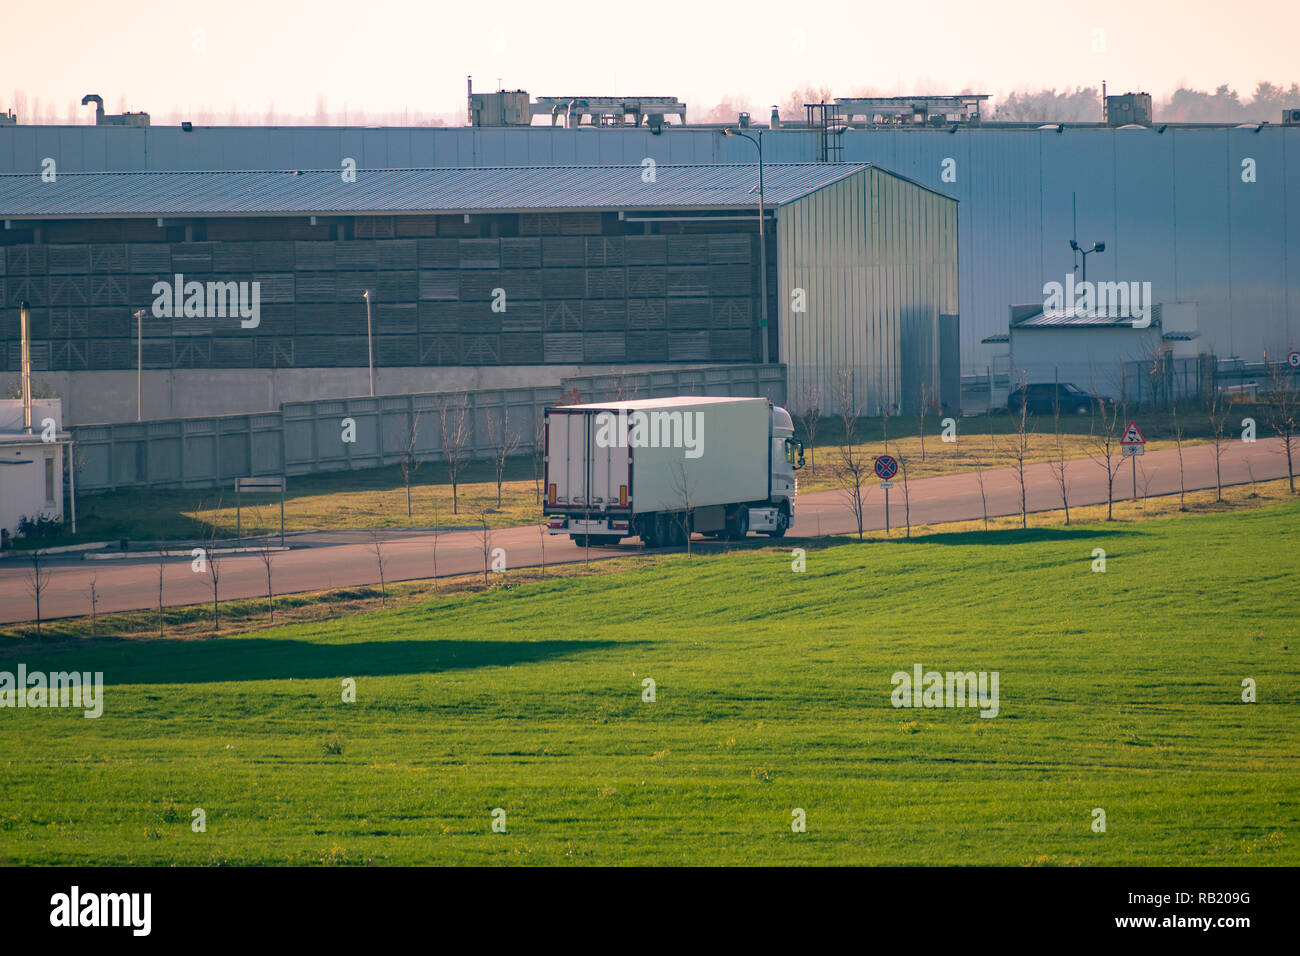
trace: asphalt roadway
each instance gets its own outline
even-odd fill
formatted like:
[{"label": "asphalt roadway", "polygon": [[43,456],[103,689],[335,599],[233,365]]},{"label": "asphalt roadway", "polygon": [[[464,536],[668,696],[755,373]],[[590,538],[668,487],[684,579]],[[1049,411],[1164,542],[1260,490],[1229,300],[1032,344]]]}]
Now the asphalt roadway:
[{"label": "asphalt roadway", "polygon": [[[89,585],[95,579],[99,614],[156,607],[158,602],[158,559],[84,560],[79,554],[49,558],[50,579],[41,599],[43,620],[89,614]],[[283,594],[377,584],[379,577],[371,534],[363,531],[297,533],[286,540],[292,549],[273,555],[274,592]],[[910,481],[910,508],[913,525],[982,518],[985,511],[974,472]],[[536,525],[493,530],[490,546],[503,549],[509,569],[536,566],[544,561],[549,565],[582,561],[586,553],[563,536],[545,536]],[[1233,439],[1223,447],[1222,472],[1224,485],[1267,480],[1286,476],[1285,454],[1280,439],[1262,439],[1252,444]],[[426,529],[382,532],[386,582],[433,578],[434,536]],[[856,531],[856,521],[841,491],[827,491],[798,496],[794,526],[786,540]],[[257,553],[224,555],[219,564],[219,593],[222,600],[266,596],[266,568]],[[0,623],[27,621],[36,616],[29,588],[31,564],[18,557],[0,561]],[[472,530],[443,531],[437,538],[438,577],[483,571],[482,534]],[[170,558],[164,568],[163,592],[165,606],[203,603],[213,598],[209,575],[193,571],[189,558]],[[1141,458],[1137,492],[1153,496],[1179,492],[1179,470],[1176,449],[1148,453]],[[1067,483],[1071,507],[1106,502],[1106,467],[1086,458],[1067,462]],[[1019,514],[1021,489],[1013,468],[984,471],[984,488],[989,516]],[[1052,510],[1061,507],[1061,491],[1048,463],[1025,466],[1028,511]],[[1203,444],[1184,448],[1184,478],[1187,490],[1215,487],[1214,446]],[[885,527],[884,494],[871,479],[865,490],[865,528]],[[639,539],[627,539],[619,546],[590,549],[593,561],[641,551]],[[905,519],[902,485],[896,478],[889,504],[891,526],[900,527]],[[1132,498],[1131,465],[1125,460],[1115,481],[1115,500]],[[752,534],[753,541],[771,540]]]}]

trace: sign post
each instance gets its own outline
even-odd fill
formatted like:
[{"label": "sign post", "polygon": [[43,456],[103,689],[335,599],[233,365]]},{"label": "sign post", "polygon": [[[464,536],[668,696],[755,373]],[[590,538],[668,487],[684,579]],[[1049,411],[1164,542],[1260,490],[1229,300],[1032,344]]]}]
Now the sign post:
[{"label": "sign post", "polygon": [[1133,500],[1137,501],[1136,476],[1136,457],[1143,455],[1146,441],[1135,421],[1130,420],[1121,439],[1121,446],[1123,455],[1130,458],[1132,462],[1132,476]]},{"label": "sign post", "polygon": [[885,495],[885,515],[886,531],[888,536],[890,529],[889,500],[889,491],[892,487],[892,479],[898,472],[898,462],[892,455],[882,455],[875,458],[874,469],[876,475],[880,480],[880,487],[884,489]]},{"label": "sign post", "polygon": [[278,491],[280,495],[280,546],[284,547],[284,512],[285,480],[283,476],[273,476],[271,477],[255,477],[237,478],[235,484],[237,500],[237,536],[240,547],[242,544],[242,525],[241,496],[242,492],[271,492]]}]

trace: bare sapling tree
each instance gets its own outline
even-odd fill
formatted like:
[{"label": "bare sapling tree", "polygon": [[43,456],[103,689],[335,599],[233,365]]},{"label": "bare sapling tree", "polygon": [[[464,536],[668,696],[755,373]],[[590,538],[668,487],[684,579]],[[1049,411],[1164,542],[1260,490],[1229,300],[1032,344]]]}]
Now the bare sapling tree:
[{"label": "bare sapling tree", "polygon": [[[209,526],[209,530],[203,541],[204,561],[211,585],[213,598],[213,630],[214,634],[219,631],[219,583],[221,561],[217,554],[219,541],[219,532],[215,520]],[[218,500],[216,511],[220,510],[221,504]]]},{"label": "bare sapling tree", "polygon": [[684,458],[675,461],[671,479],[671,489],[675,502],[681,507],[674,519],[678,524],[686,546],[686,552],[688,559],[692,556],[692,511],[694,503],[693,491],[696,484],[690,477],[686,462]]},{"label": "bare sapling tree", "polygon": [[982,503],[984,529],[986,532],[989,528],[989,520],[987,496],[985,484],[984,469],[981,461],[977,458],[974,466]]},{"label": "bare sapling tree", "polygon": [[1297,430],[1297,413],[1300,408],[1300,391],[1295,386],[1295,377],[1287,362],[1281,360],[1270,361],[1265,354],[1265,363],[1270,389],[1265,411],[1267,421],[1276,434],[1281,437],[1286,458],[1289,490],[1292,495],[1296,493],[1293,449]]},{"label": "bare sapling tree", "polygon": [[98,603],[97,576],[92,576],[88,587],[89,592],[91,615],[91,635],[92,639],[97,637],[97,607]]},{"label": "bare sapling tree", "polygon": [[373,529],[370,533],[370,549],[375,557],[379,578],[381,597],[381,608],[386,607],[386,556],[384,552],[384,543],[379,531]]},{"label": "bare sapling tree", "polygon": [[898,459],[902,477],[902,485],[905,507],[905,516],[906,538],[910,539],[910,496],[908,479],[907,474],[907,461],[906,457],[900,455]]},{"label": "bare sapling tree", "polygon": [[1071,523],[1068,499],[1067,468],[1067,458],[1065,444],[1061,429],[1060,399],[1054,401],[1053,412],[1054,429],[1055,437],[1054,458],[1049,464],[1050,469],[1058,485],[1061,495],[1065,517],[1065,523],[1067,527]]},{"label": "bare sapling tree", "polygon": [[539,527],[540,565],[540,573],[542,577],[546,577],[546,556],[545,552],[546,538],[548,534],[547,522],[543,522]]},{"label": "bare sapling tree", "polygon": [[822,413],[821,404],[821,391],[819,387],[809,386],[803,390],[801,398],[801,410],[798,416],[808,442],[809,462],[809,481],[815,476],[815,462],[816,434]]},{"label": "bare sapling tree", "polygon": [[483,581],[485,586],[489,586],[489,575],[491,556],[491,528],[488,518],[490,511],[485,507],[478,512],[480,541],[483,564]]},{"label": "bare sapling tree", "polygon": [[1215,464],[1216,484],[1216,501],[1222,502],[1222,478],[1221,463],[1223,452],[1227,444],[1227,424],[1230,411],[1230,404],[1222,392],[1216,390],[1210,401],[1208,413]]},{"label": "bare sapling tree", "polygon": [[[269,622],[274,624],[273,562],[276,551],[270,533],[262,536],[256,551],[258,557],[264,567],[266,582],[267,605]],[[264,527],[268,526],[263,522]]]},{"label": "bare sapling tree", "polygon": [[1183,449],[1184,428],[1178,417],[1177,401],[1174,401],[1171,407],[1172,417],[1172,428],[1177,450],[1177,456],[1179,467],[1180,497],[1179,506],[1180,513],[1187,511],[1185,500],[1185,475]]},{"label": "bare sapling tree", "polygon": [[407,436],[399,462],[400,470],[405,488],[407,511],[408,518],[412,517],[412,480],[421,462],[418,453],[419,413],[413,410]]},{"label": "bare sapling tree", "polygon": [[1244,460],[1251,486],[1251,492],[1248,497],[1253,499],[1260,497],[1257,488],[1257,479],[1253,467],[1253,462],[1249,457]]},{"label": "bare sapling tree", "polygon": [[458,488],[464,466],[471,434],[471,425],[467,407],[461,403],[453,405],[445,399],[439,401],[437,408],[442,449],[448,480],[452,488],[453,514],[458,514]]},{"label": "bare sapling tree", "polygon": [[158,613],[159,635],[161,639],[164,635],[164,573],[166,565],[166,552],[160,547],[158,554]]},{"label": "bare sapling tree", "polygon": [[500,421],[490,414],[487,417],[488,442],[491,449],[496,487],[496,508],[500,508],[502,504],[502,487],[508,459],[516,453],[521,440],[516,429],[512,430],[510,421],[509,406],[503,403]]},{"label": "bare sapling tree", "polygon": [[1106,470],[1107,495],[1107,521],[1113,520],[1114,482],[1119,469],[1123,463],[1121,443],[1120,405],[1114,402],[1107,403],[1103,398],[1095,398],[1095,415],[1087,449],[1088,457]]},{"label": "bare sapling tree", "polygon": [[1032,417],[1028,411],[1027,389],[1022,379],[1021,386],[1021,398],[1015,420],[1016,431],[1012,448],[1012,456],[1020,491],[1020,514],[1023,528],[1027,528],[1027,505],[1026,462],[1031,453],[1031,421]]},{"label": "bare sapling tree", "polygon": [[837,377],[836,395],[843,424],[843,431],[837,457],[832,466],[835,479],[856,523],[859,540],[863,540],[865,523],[865,494],[864,483],[867,478],[868,463],[865,451],[859,449],[856,443],[859,412],[856,400],[852,369],[843,369]]},{"label": "bare sapling tree", "polygon": [[36,631],[37,639],[41,636],[42,616],[41,600],[43,593],[47,590],[53,573],[42,563],[43,554],[41,549],[38,547],[32,550],[30,559],[31,564],[26,577],[27,588],[34,601]]}]

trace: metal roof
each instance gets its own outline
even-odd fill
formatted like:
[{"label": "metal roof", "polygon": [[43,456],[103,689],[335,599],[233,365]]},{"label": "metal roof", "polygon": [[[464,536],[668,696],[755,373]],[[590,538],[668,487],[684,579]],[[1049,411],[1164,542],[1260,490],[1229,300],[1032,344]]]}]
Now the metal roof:
[{"label": "metal roof", "polygon": [[[56,218],[448,213],[581,210],[755,209],[759,202],[756,164],[605,166],[492,167],[355,170],[355,181],[345,181],[341,170],[304,170],[59,173],[53,182],[44,182],[40,174],[0,174],[0,219]],[[836,163],[764,163],[764,200],[769,207],[784,205],[867,168],[870,164]]]},{"label": "metal roof", "polygon": [[1131,326],[1134,318],[1075,308],[1065,309],[1047,311],[1043,310],[1013,322],[1012,327],[1017,329],[1036,328],[1065,328],[1112,327]]}]

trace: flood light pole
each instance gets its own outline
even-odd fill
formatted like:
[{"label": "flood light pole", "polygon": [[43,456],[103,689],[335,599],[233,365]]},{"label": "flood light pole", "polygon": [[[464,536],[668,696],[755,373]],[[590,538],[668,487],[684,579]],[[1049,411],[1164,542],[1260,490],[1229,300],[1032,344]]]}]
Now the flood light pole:
[{"label": "flood light pole", "polygon": [[747,140],[756,146],[758,153],[759,220],[760,296],[760,319],[761,361],[765,366],[769,361],[768,326],[768,292],[766,274],[765,216],[763,182],[763,163],[761,139],[763,130],[759,129],[756,137],[730,128],[726,128],[721,131],[724,136],[737,136]]},{"label": "flood light pole", "polygon": [[1099,241],[1094,243],[1091,249],[1082,249],[1074,239],[1070,239],[1070,245],[1072,250],[1082,256],[1082,281],[1086,282],[1086,256],[1092,253],[1099,253],[1104,252],[1106,246],[1104,241]]}]

